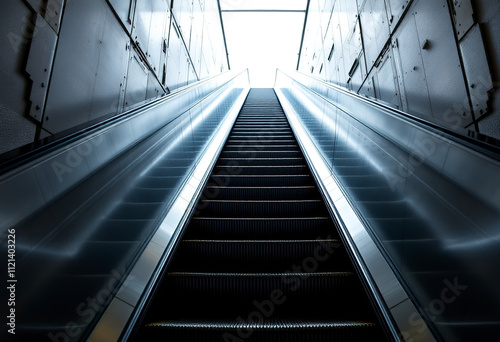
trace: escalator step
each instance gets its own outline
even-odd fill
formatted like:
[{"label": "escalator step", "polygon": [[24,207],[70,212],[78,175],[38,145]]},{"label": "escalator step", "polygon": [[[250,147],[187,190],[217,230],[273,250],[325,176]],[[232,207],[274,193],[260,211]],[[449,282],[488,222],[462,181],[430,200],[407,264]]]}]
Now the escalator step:
[{"label": "escalator step", "polygon": [[[381,330],[375,323],[376,318],[352,264],[309,169],[291,128],[273,90],[251,90],[222,151],[187,227],[150,306],[144,322],[150,322],[140,330],[138,341],[279,341],[384,341]],[[345,145],[345,151],[335,155],[341,166],[338,173],[340,179],[363,192],[367,189],[363,204],[377,209],[375,188],[379,188],[382,179],[370,176],[370,169],[360,161],[356,151]],[[183,168],[172,169],[167,168],[155,170],[155,176],[145,180],[141,195],[150,200],[162,200],[153,190],[155,185],[164,186],[182,177]],[[256,310],[256,303],[268,305],[278,291],[283,299],[275,313],[268,315]],[[328,150],[333,143],[331,137],[324,135],[317,140]],[[144,206],[146,213],[137,217],[145,220],[151,210]],[[395,197],[391,207],[400,205]],[[171,180],[160,179],[162,175],[170,176]],[[139,196],[128,200],[140,200]]]},{"label": "escalator step", "polygon": [[226,172],[226,174],[253,175],[299,175],[306,174],[310,171],[306,165],[291,165],[269,166],[254,166],[232,165],[228,166],[222,165],[217,165],[214,170],[215,174],[220,174],[220,172]]},{"label": "escalator step", "polygon": [[251,187],[260,186],[306,186],[314,184],[314,182],[311,175],[307,174],[301,175],[213,175],[211,178],[211,182],[219,185],[232,186],[247,186]]},{"label": "escalator step", "polygon": [[239,341],[288,342],[298,342],[311,341],[320,342],[343,341],[347,342],[354,341],[381,341],[375,324],[368,322],[346,321],[312,321],[289,319],[273,320],[261,318],[258,314],[254,315],[257,322],[241,320],[213,320],[195,321],[191,320],[185,321],[162,321],[149,324],[146,328],[148,340],[194,341],[218,341]]},{"label": "escalator step", "polygon": [[214,198],[216,197],[220,199],[231,200],[245,199],[250,200],[280,200],[305,198],[312,199],[320,199],[320,195],[316,187],[312,186],[277,187],[229,187],[213,186],[209,185],[205,190],[205,198]]},{"label": "escalator step", "polygon": [[294,265],[300,265],[305,260],[311,257],[315,258],[314,267],[319,271],[325,269],[339,271],[351,271],[350,267],[346,268],[348,264],[348,257],[339,239],[319,239],[315,240],[183,240],[171,270],[199,271],[208,267],[213,271],[226,272],[254,272],[258,271],[275,272],[282,272]]},{"label": "escalator step", "polygon": [[270,166],[293,165],[302,165],[306,162],[303,158],[299,157],[293,158],[220,158],[217,165],[223,166],[224,165],[233,165],[250,166],[254,165],[263,166]]},{"label": "escalator step", "polygon": [[202,238],[206,237],[213,238],[239,239],[250,238],[268,239],[272,238],[281,239],[293,238],[300,239],[314,237],[326,237],[330,234],[336,236],[336,232],[331,226],[331,220],[328,216],[316,217],[300,217],[264,218],[248,217],[226,218],[195,216],[190,223],[190,228],[186,233],[186,237],[195,237]]},{"label": "escalator step", "polygon": [[181,296],[196,293],[197,296],[215,296],[236,297],[241,296],[258,298],[268,296],[274,289],[280,289],[285,295],[289,296],[326,295],[335,291],[344,291],[349,292],[355,283],[355,277],[353,272],[321,272],[301,273],[297,272],[281,273],[218,273],[214,272],[210,273],[194,272],[169,272],[164,279],[165,285],[172,291]]},{"label": "escalator step", "polygon": [[202,208],[203,215],[219,217],[238,217],[242,216],[247,217],[299,217],[309,215],[320,216],[328,214],[322,200],[317,199],[315,200],[226,200],[200,200],[198,208]]},{"label": "escalator step", "polygon": [[270,150],[266,151],[260,150],[247,150],[245,151],[223,151],[221,156],[226,157],[243,157],[250,158],[261,157],[274,158],[295,157],[301,157],[302,153],[298,150]]}]

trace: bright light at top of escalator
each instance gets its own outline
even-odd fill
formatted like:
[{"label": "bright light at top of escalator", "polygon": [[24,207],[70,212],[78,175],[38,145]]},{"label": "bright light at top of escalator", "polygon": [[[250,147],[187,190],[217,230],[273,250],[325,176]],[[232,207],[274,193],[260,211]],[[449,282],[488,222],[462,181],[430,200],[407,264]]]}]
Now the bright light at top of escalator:
[{"label": "bright light at top of escalator", "polygon": [[245,10],[266,9],[297,10],[304,10],[307,4],[307,0],[220,0],[221,10]]},{"label": "bright light at top of escalator", "polygon": [[249,69],[251,86],[255,88],[269,88],[274,86],[276,68],[285,69],[295,69],[297,64],[307,2],[302,0],[284,1],[259,1],[227,0],[221,2],[222,15],[231,70]]}]

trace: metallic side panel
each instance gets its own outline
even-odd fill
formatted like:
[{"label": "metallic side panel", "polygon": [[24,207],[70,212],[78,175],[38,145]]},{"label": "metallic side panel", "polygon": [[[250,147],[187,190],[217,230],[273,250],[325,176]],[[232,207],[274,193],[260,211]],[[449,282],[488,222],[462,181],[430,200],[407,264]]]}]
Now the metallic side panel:
[{"label": "metallic side panel", "polygon": [[26,95],[30,90],[30,81],[20,67],[28,56],[31,36],[29,32],[32,27],[31,21],[33,13],[28,6],[21,1],[3,1],[0,13],[0,47],[0,63],[1,67],[0,82],[0,154],[34,141],[37,124],[24,114],[29,112]]},{"label": "metallic side panel", "polygon": [[[29,216],[31,208],[36,207],[42,207],[46,202],[45,197],[44,196],[34,169],[31,168],[24,171],[22,177],[24,182],[18,183],[17,178],[13,177],[0,183],[0,193],[4,194],[8,194],[8,196],[4,195],[0,197],[0,215],[2,218],[2,225],[7,229],[12,227],[15,223],[20,221]],[[28,192],[31,196],[25,196]]]},{"label": "metallic side panel", "polygon": [[190,56],[193,63],[194,69],[198,75],[201,70],[202,39],[203,35],[204,18],[200,3],[197,1],[194,2],[193,12],[192,17],[193,15],[192,29],[191,38],[189,48]]},{"label": "metallic side panel", "polygon": [[377,59],[380,53],[383,49],[389,38],[389,27],[385,2],[374,0],[366,0],[360,12],[361,27],[363,39],[363,43],[366,56],[367,66],[369,70]]},{"label": "metallic side panel", "polygon": [[493,86],[492,76],[490,70],[481,29],[479,25],[475,25],[463,39],[460,43],[460,49],[464,65],[464,68],[468,84],[468,88],[471,95],[471,99],[476,120],[489,111],[488,101],[489,97],[488,92],[492,90]]},{"label": "metallic side panel", "polygon": [[160,64],[161,56],[163,52],[163,42],[166,37],[166,28],[169,23],[170,14],[168,1],[164,0],[153,0],[153,8],[149,38],[146,54],[152,66],[154,71],[161,81],[162,71]]},{"label": "metallic side panel", "polygon": [[387,16],[389,21],[391,34],[392,33],[402,18],[405,11],[411,2],[413,0],[385,0],[387,7]]},{"label": "metallic side panel", "polygon": [[420,0],[413,7],[416,25],[425,75],[433,116],[443,121],[455,119],[443,114],[454,110],[453,105],[461,106],[461,112],[454,112],[454,117],[461,120],[461,127],[467,127],[472,121],[472,116],[465,85],[458,49],[454,39],[453,27],[449,17],[449,12],[446,0],[424,1]]},{"label": "metallic side panel", "polygon": [[161,91],[161,87],[156,78],[152,72],[149,72],[148,77],[147,87],[146,94],[146,99],[152,99],[157,98],[162,95],[164,94],[162,89]]},{"label": "metallic side panel", "polygon": [[[313,142],[311,133],[307,133],[305,127],[300,123],[299,116],[306,115],[306,111],[301,111],[298,106],[291,105],[290,100],[295,101],[288,92],[284,92],[280,89],[276,89],[278,95],[296,136],[321,190],[326,196],[328,205],[332,208],[344,234],[370,286],[376,291],[380,291],[381,296],[388,308],[393,308],[408,298],[402,287],[371,237],[353,209],[346,197],[339,187],[338,179],[332,172],[331,166],[327,166],[324,159]],[[314,109],[306,105],[302,108]],[[409,315],[404,317],[409,320]],[[416,317],[420,317],[417,312]]]},{"label": "metallic side panel", "polygon": [[375,84],[375,88],[376,98],[379,98],[381,100],[394,105],[398,108],[402,107],[400,100],[400,93],[398,84],[398,80],[394,58],[392,48],[389,48],[385,55],[378,66],[375,78],[376,80]]},{"label": "metallic side panel", "polygon": [[396,306],[391,309],[391,313],[395,320],[396,320],[396,324],[400,327],[401,334],[405,341],[430,341],[434,340],[434,338],[429,330],[419,316],[417,310],[411,301],[408,299]]},{"label": "metallic side panel", "polygon": [[135,6],[135,0],[109,0],[110,3],[113,8],[118,15],[121,21],[125,26],[126,27],[128,32],[130,32],[132,25],[132,18],[131,18],[133,11],[132,7],[133,3]]},{"label": "metallic side panel", "polygon": [[[132,307],[135,307],[141,295],[144,288],[147,284],[150,276],[154,271],[164,252],[164,248],[151,241],[148,245],[137,262],[136,262],[127,279],[118,292],[115,299],[118,299],[126,303]],[[128,314],[131,315],[131,309]],[[175,203],[173,208],[175,211]],[[106,320],[106,317],[102,318]]]},{"label": "metallic side panel", "polygon": [[[192,209],[196,203],[198,196],[201,192],[220,151],[227,136],[248,93],[248,88],[239,90],[230,88],[219,95],[219,99],[212,99],[206,104],[205,111],[218,111],[216,107],[220,101],[229,95],[234,94],[238,97],[232,95],[233,105],[226,114],[223,122],[215,132],[215,136],[211,139],[210,144],[203,154],[200,160],[183,186],[175,201],[154,236],[128,276],[128,280],[119,290],[115,299],[123,299],[128,303],[136,306],[152,277],[158,274],[164,261],[159,260],[165,252],[163,259],[168,256]],[[115,341],[119,335],[110,337],[101,335],[100,331],[105,328],[114,331],[122,331],[124,327],[123,320],[114,318],[114,316],[122,317],[114,311],[111,305],[92,333],[90,339],[92,341]],[[202,121],[188,125],[186,130],[191,130]],[[127,312],[129,318],[132,312]]]},{"label": "metallic side panel", "polygon": [[493,208],[500,209],[500,185],[498,179],[500,172],[500,162],[495,162],[484,156],[478,153],[469,152],[466,148],[453,144],[450,148],[443,168],[443,172],[456,182],[463,185],[467,185],[467,190],[472,192],[478,198],[492,206]]},{"label": "metallic side panel", "polygon": [[174,5],[172,10],[175,18],[179,26],[180,31],[183,37],[186,47],[189,47],[191,34],[192,17],[193,9],[193,0],[178,0],[174,1]]},{"label": "metallic side panel", "polygon": [[153,4],[154,0],[141,0],[136,2],[134,19],[132,32],[132,36],[134,40],[138,43],[141,49],[146,53],[149,45],[149,41],[153,8]]},{"label": "metallic side panel", "polygon": [[[13,194],[17,193],[11,184],[30,184],[29,191],[23,192],[23,198],[10,196],[6,208],[16,207],[20,210],[7,210],[2,218],[4,222],[14,225],[38,210],[53,199],[66,191],[103,165],[111,160],[138,141],[177,117],[181,113],[215,89],[229,80],[233,75],[227,73],[220,76],[203,81],[189,89],[175,93],[156,103],[144,108],[141,115],[133,115],[128,119],[117,123],[94,135],[83,138],[70,145],[64,147],[63,151],[56,151],[42,158],[4,175],[0,179],[0,188],[6,186],[5,193]],[[33,185],[34,177],[36,177],[37,186]],[[26,197],[34,200],[27,202]]]},{"label": "metallic side panel", "polygon": [[135,51],[131,51],[131,54],[129,58],[129,62],[127,80],[126,90],[125,97],[125,103],[124,105],[125,109],[129,109],[136,105],[136,104],[146,100],[146,96],[148,84],[148,70],[139,57]]},{"label": "metallic side panel", "polygon": [[455,29],[459,40],[463,38],[470,28],[475,24],[474,17],[474,13],[472,5],[471,0],[459,0],[453,2]]},{"label": "metallic side panel", "polygon": [[405,20],[397,31],[393,40],[395,48],[395,52],[398,56],[398,75],[400,87],[405,91],[406,106],[402,109],[409,111],[430,116],[432,112],[429,94],[424,69],[419,42],[417,38],[417,30],[414,16],[411,14],[405,18]]},{"label": "metallic side panel", "polygon": [[[384,107],[373,104],[371,108],[363,106],[370,102],[343,89],[297,73],[292,74],[296,81],[279,72],[278,85],[287,101],[293,102],[293,108],[299,115],[309,118],[301,123],[310,128],[306,129],[328,165],[332,159],[332,171],[344,192],[339,192],[334,186],[324,185],[336,203],[339,212],[353,206],[382,246],[403,279],[412,291],[412,301],[433,325],[445,340],[468,341],[472,339],[485,339],[498,333],[500,317],[497,308],[500,299],[495,286],[500,280],[497,270],[500,266],[496,252],[499,248],[497,229],[500,212],[500,163],[459,143],[391,115]],[[404,317],[395,317],[404,337],[426,338],[423,322],[412,308],[392,311]],[[366,259],[366,265],[378,273],[381,268],[363,239],[359,239],[361,253]],[[320,143],[326,130],[335,141],[332,157],[329,149],[332,145]],[[381,291],[390,298],[393,291],[382,282],[376,282],[386,290]],[[355,236],[361,226],[354,224],[349,230]],[[355,217],[348,214],[345,222],[355,222]],[[328,105],[321,105],[320,94]],[[321,118],[316,115],[318,111],[326,114]],[[314,126],[321,119],[321,129]],[[349,199],[343,203],[341,194]],[[331,116],[332,120],[326,120],[325,115]],[[325,180],[325,184],[331,184],[331,180]],[[352,172],[363,176],[357,177]]]},{"label": "metallic side panel", "polygon": [[133,307],[118,298],[114,298],[110,304],[108,309],[105,313],[102,319],[108,324],[99,325],[98,329],[94,333],[87,341],[91,342],[100,341],[115,341],[119,339],[122,329],[119,328],[124,327],[133,311]]},{"label": "metallic side panel", "polygon": [[66,129],[88,121],[91,110],[92,99],[96,80],[96,75],[99,62],[100,42],[104,28],[106,17],[109,13],[109,9],[99,0],[90,0],[88,1],[69,1],[66,5],[63,23],[59,37],[58,46],[54,62],[52,77],[47,102],[43,127],[53,133],[61,132]]},{"label": "metallic side panel", "polygon": [[89,120],[95,119],[107,114],[118,113],[120,109],[120,99],[125,87],[125,78],[127,74],[127,70],[129,53],[129,39],[124,33],[122,29],[111,14],[107,14],[101,38],[99,44],[99,59],[96,72],[95,83],[93,91]]},{"label": "metallic side panel", "polygon": [[43,120],[42,115],[44,111],[47,92],[57,41],[57,36],[40,15],[37,15],[36,20],[37,34],[33,36],[26,66],[26,71],[28,72],[33,83],[30,96],[31,106],[29,115],[39,122]]}]

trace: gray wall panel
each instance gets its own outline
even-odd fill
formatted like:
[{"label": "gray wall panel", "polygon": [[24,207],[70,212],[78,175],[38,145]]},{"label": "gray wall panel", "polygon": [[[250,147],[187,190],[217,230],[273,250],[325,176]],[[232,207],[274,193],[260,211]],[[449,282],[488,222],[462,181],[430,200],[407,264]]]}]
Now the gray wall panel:
[{"label": "gray wall panel", "polygon": [[53,134],[83,123],[87,122],[89,119],[96,80],[100,51],[106,16],[110,14],[109,10],[101,0],[94,0],[82,1],[74,0],[67,2],[63,21],[59,38],[59,42],[54,62],[52,79],[49,91],[45,115],[46,120],[42,126]]},{"label": "gray wall panel", "polygon": [[144,65],[135,51],[132,51],[129,60],[129,61],[126,90],[125,97],[125,109],[133,107],[136,104],[146,100],[146,96],[148,84],[148,71],[145,65]]},{"label": "gray wall panel", "polygon": [[402,24],[398,31],[395,39],[397,48],[396,53],[398,56],[398,68],[399,84],[405,92],[405,97],[407,106],[403,109],[418,113],[425,113],[431,116],[431,108],[429,96],[421,54],[419,42],[415,37],[417,36],[417,30],[414,17],[412,16]]},{"label": "gray wall panel", "polygon": [[[40,101],[40,115],[34,119],[45,118],[41,124],[29,117],[31,81],[26,73],[34,74],[38,84],[41,55],[34,42],[30,69],[26,70],[26,62],[30,48],[35,16],[37,11],[39,19],[44,13],[43,2],[34,0],[27,3],[22,0],[10,0],[4,6],[0,15],[0,43],[7,48],[0,51],[1,72],[0,113],[0,153],[4,152],[36,140],[37,125],[40,133],[38,137],[46,137],[109,114],[118,113],[148,98],[153,98],[197,80],[201,71],[204,77],[215,75],[228,69],[220,19],[216,0],[195,1],[196,12],[193,19],[193,2],[189,0],[175,1],[174,11],[178,17],[172,19],[169,0],[67,0],[59,31],[45,23],[48,30],[53,30],[58,43],[53,60],[53,69],[48,68],[47,72],[50,77],[43,85],[47,91],[45,109],[39,92],[32,94],[37,100],[34,109]],[[171,19],[182,24],[179,36],[169,42]],[[191,41],[191,25],[195,30]],[[131,49],[136,49],[130,60]]]},{"label": "gray wall panel", "polygon": [[32,142],[35,136],[36,125],[28,117],[29,104],[28,102],[30,82],[28,78],[24,73],[24,63],[29,50],[29,40],[31,36],[29,29],[32,18],[32,12],[22,1],[5,1],[0,12],[0,63],[1,67],[0,72],[0,154],[22,145]]},{"label": "gray wall panel", "polygon": [[115,11],[118,15],[121,21],[126,27],[130,32],[132,18],[135,4],[135,0],[109,0],[110,3]]},{"label": "gray wall panel", "polygon": [[[415,14],[417,30],[430,98],[433,116],[439,119],[443,119],[443,115],[457,104],[463,109],[454,111],[452,121],[461,120],[461,127],[467,126],[472,120],[462,69],[449,12],[446,0],[420,1],[415,4],[412,10]],[[428,46],[424,48],[426,41]]]},{"label": "gray wall panel", "polygon": [[133,27],[132,32],[132,36],[133,38],[146,53],[148,48],[149,43],[149,39],[153,9],[153,0],[137,0],[135,10]]},{"label": "gray wall panel", "polygon": [[120,99],[125,87],[125,79],[127,74],[127,70],[129,53],[129,38],[124,34],[113,16],[107,15],[100,47],[99,60],[97,68],[94,91],[92,97],[92,105],[89,119],[94,119],[107,114],[117,113],[120,108]]},{"label": "gray wall panel", "polygon": [[[440,125],[459,131],[464,128],[500,138],[500,131],[497,124],[500,120],[486,117],[500,115],[498,88],[494,82],[500,82],[500,2],[488,0],[464,1],[430,0],[365,0],[351,1],[347,0],[325,1],[311,1],[298,70],[365,95],[372,96]],[[353,71],[353,63],[358,58],[360,65]],[[326,26],[328,10],[332,14]],[[319,72],[323,63],[323,73]]]}]

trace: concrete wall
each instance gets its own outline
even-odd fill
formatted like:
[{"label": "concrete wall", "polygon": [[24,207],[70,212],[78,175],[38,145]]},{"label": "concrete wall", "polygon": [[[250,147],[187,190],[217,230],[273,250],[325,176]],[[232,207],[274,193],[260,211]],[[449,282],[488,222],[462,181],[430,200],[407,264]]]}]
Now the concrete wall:
[{"label": "concrete wall", "polygon": [[425,119],[455,130],[467,129],[500,139],[500,104],[498,87],[500,78],[500,2],[493,0],[412,0],[311,0],[299,70],[366,95],[379,99]]},{"label": "concrete wall", "polygon": [[0,154],[21,146],[58,133],[63,135],[72,130],[120,113],[146,100],[158,97],[175,89],[196,81],[222,72],[228,69],[217,0],[25,0],[6,0],[0,12],[0,61],[1,68],[0,91]]}]

